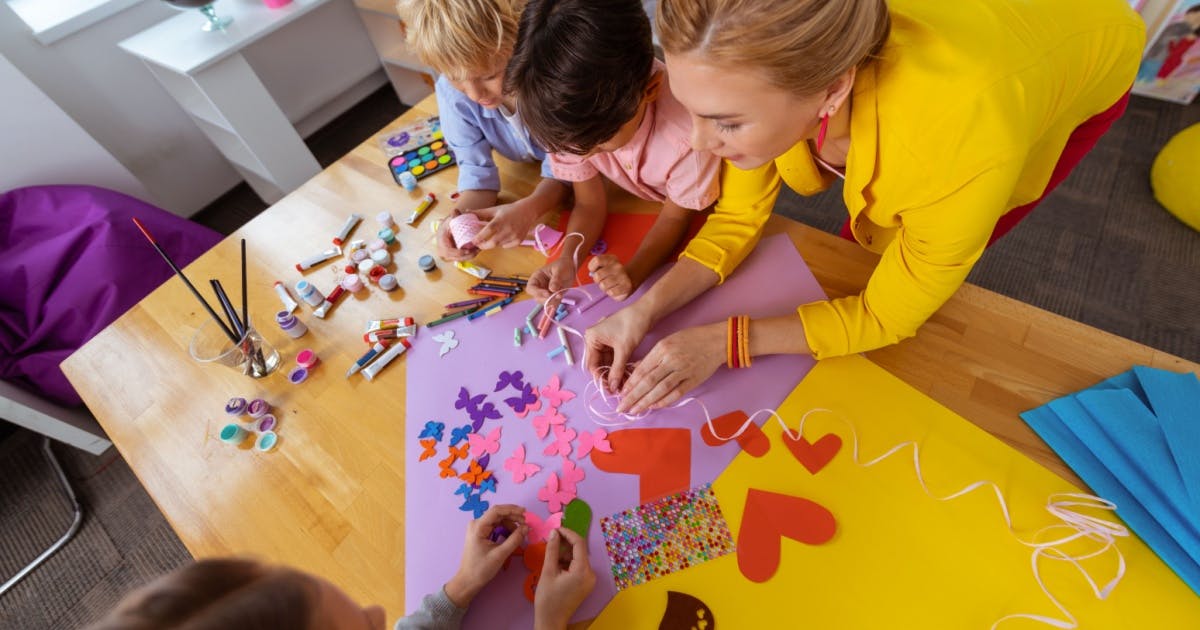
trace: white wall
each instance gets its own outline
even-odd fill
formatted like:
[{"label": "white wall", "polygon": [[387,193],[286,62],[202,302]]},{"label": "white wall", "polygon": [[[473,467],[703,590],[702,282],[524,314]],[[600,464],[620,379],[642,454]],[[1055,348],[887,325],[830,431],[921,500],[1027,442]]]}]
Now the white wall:
[{"label": "white wall", "polygon": [[[145,199],[184,217],[196,212],[240,181],[240,177],[138,59],[118,48],[117,43],[177,13],[175,9],[157,0],[147,0],[48,46],[42,45],[4,2],[0,2],[0,52],[140,181],[149,195]],[[325,109],[337,94],[358,86],[385,84],[377,56],[350,0],[336,0],[249,47],[244,53],[288,116],[306,130],[342,111],[353,103],[340,101]],[[19,152],[8,151],[0,160],[19,159]],[[204,19],[196,12],[198,25]],[[226,2],[260,0],[220,0]]]},{"label": "white wall", "polygon": [[104,187],[145,199],[148,192],[133,175],[24,75],[4,55],[0,56],[0,111],[0,135],[7,150],[0,154],[0,192],[26,186],[53,184],[84,184]]}]

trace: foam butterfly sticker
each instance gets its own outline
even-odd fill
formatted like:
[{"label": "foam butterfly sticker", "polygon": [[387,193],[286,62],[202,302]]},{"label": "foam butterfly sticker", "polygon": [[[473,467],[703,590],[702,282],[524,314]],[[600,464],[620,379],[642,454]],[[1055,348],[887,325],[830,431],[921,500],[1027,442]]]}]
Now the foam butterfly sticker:
[{"label": "foam butterfly sticker", "polygon": [[455,405],[455,409],[463,409],[470,413],[477,409],[479,404],[485,399],[485,395],[482,394],[472,397],[465,387],[461,387]]},{"label": "foam butterfly sticker", "polygon": [[577,459],[583,460],[592,450],[607,453],[612,453],[612,448],[607,436],[607,432],[603,427],[593,432],[583,431],[579,432],[578,439],[578,444],[575,452]]},{"label": "foam butterfly sticker", "polygon": [[525,406],[524,410],[520,411],[514,411],[514,414],[519,418],[524,418],[530,413],[538,411],[542,409],[542,402],[540,398],[536,398],[534,403]]},{"label": "foam butterfly sticker", "polygon": [[563,469],[560,474],[559,486],[565,491],[573,494],[577,494],[577,484],[585,479],[585,471],[568,459],[564,458],[563,463]]},{"label": "foam butterfly sticker", "polygon": [[448,457],[438,462],[441,469],[439,475],[440,478],[457,478],[459,474],[453,467],[453,465],[458,459],[453,453]]},{"label": "foam butterfly sticker", "polygon": [[566,419],[556,408],[550,407],[541,415],[535,416],[532,420],[536,433],[539,439],[545,439],[551,427],[564,424]]},{"label": "foam butterfly sticker", "polygon": [[532,544],[547,540],[550,532],[560,527],[563,514],[562,512],[556,512],[552,513],[544,520],[538,515],[533,512],[527,510],[525,513],[525,521],[530,530],[527,536],[527,543]]},{"label": "foam butterfly sticker", "polygon": [[514,483],[521,483],[541,470],[541,466],[525,462],[526,455],[525,446],[522,444],[515,449],[512,456],[505,461],[504,468],[512,472]]},{"label": "foam butterfly sticker", "polygon": [[473,422],[472,426],[474,430],[478,431],[481,427],[484,421],[488,419],[500,419],[502,416],[491,402],[487,402],[476,409],[469,411],[470,416]]},{"label": "foam butterfly sticker", "polygon": [[544,449],[544,454],[549,455],[560,455],[564,457],[568,457],[572,451],[571,440],[575,439],[577,433],[573,429],[560,425],[553,426],[554,436],[554,441]]},{"label": "foam butterfly sticker", "polygon": [[454,493],[456,495],[461,495],[465,498],[469,497],[473,492],[474,490],[471,485],[466,483],[462,483]]},{"label": "foam butterfly sticker", "polygon": [[447,330],[439,334],[433,336],[433,340],[440,343],[439,358],[444,356],[451,350],[455,348],[459,345],[459,341],[455,339],[453,330]]},{"label": "foam butterfly sticker", "polygon": [[466,512],[472,512],[476,519],[480,518],[486,511],[490,505],[488,502],[482,499],[481,494],[474,494],[466,497],[466,499],[459,509]]},{"label": "foam butterfly sticker", "polygon": [[526,385],[523,379],[524,376],[522,371],[518,370],[513,372],[502,371],[499,376],[498,381],[493,392],[499,392],[506,387],[510,386],[518,390],[524,389]]},{"label": "foam butterfly sticker", "polygon": [[539,500],[547,503],[550,512],[558,512],[562,510],[564,505],[572,500],[575,496],[574,492],[569,492],[562,488],[557,474],[551,473],[548,478],[545,486],[539,489],[536,496]]},{"label": "foam butterfly sticker", "polygon": [[467,470],[460,474],[458,478],[476,487],[484,480],[492,476],[492,472],[484,469],[479,465],[478,461],[472,460],[469,465]]},{"label": "foam butterfly sticker", "polygon": [[515,412],[523,417],[526,412],[527,407],[539,401],[535,388],[531,384],[526,384],[519,392],[517,396],[511,397],[504,399],[505,404],[509,405]]},{"label": "foam butterfly sticker", "polygon": [[493,476],[489,476],[478,485],[481,496],[483,492],[489,492],[496,493],[496,478]]},{"label": "foam butterfly sticker", "polygon": [[419,444],[424,448],[419,458],[419,461],[423,461],[436,455],[436,451],[437,439],[430,438],[419,440]]},{"label": "foam butterfly sticker", "polygon": [[443,433],[445,425],[442,422],[428,421],[419,435],[419,439],[424,438],[432,438],[436,441],[440,442],[443,438]]},{"label": "foam butterfly sticker", "polygon": [[556,408],[565,402],[575,398],[576,394],[570,391],[561,389],[560,380],[557,374],[552,376],[548,384],[540,389],[541,396],[550,407]]},{"label": "foam butterfly sticker", "polygon": [[499,449],[499,441],[502,427],[497,426],[491,433],[486,436],[478,433],[471,433],[468,437],[471,456],[477,458],[485,454],[495,454]]},{"label": "foam butterfly sticker", "polygon": [[465,443],[457,447],[448,447],[448,451],[449,455],[457,460],[464,460],[468,459],[468,455],[469,445]]},{"label": "foam butterfly sticker", "polygon": [[463,425],[463,426],[452,429],[451,434],[450,443],[449,441],[450,446],[454,446],[462,442],[467,440],[472,431],[472,425]]},{"label": "foam butterfly sticker", "polygon": [[490,454],[485,454],[477,459],[481,468],[488,469],[490,462]]}]

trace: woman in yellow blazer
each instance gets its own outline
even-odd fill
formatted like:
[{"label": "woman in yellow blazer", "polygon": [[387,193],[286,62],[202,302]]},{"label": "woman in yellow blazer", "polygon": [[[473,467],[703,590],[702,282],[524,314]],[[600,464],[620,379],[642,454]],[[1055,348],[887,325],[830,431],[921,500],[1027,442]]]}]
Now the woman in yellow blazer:
[{"label": "woman in yellow blazer", "polygon": [[959,287],[988,244],[1014,224],[1063,178],[1123,111],[1144,44],[1144,24],[1123,0],[726,0],[660,0],[657,21],[672,91],[693,115],[693,146],[725,158],[721,197],[708,221],[686,248],[677,265],[637,301],[587,330],[588,368],[598,375],[608,366],[624,366],[654,323],[725,279],[755,246],[783,183],[805,196],[822,191],[838,176],[845,179],[843,196],[849,213],[847,235],[882,257],[862,294],[801,305],[796,313],[750,321],[720,322],[684,330],[659,341],[626,379],[622,368],[608,371],[608,387],[621,393],[621,410],[634,412],[666,406],[709,377],[722,364],[745,367],[754,355],[807,352],[819,359],[870,350],[909,338]]}]

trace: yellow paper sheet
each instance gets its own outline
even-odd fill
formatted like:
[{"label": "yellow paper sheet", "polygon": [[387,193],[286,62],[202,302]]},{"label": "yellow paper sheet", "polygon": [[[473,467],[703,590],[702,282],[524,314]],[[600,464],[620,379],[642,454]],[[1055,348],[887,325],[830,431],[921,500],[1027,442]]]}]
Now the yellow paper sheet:
[{"label": "yellow paper sheet", "polygon": [[[827,507],[837,519],[838,533],[825,545],[809,546],[784,538],[779,571],[765,583],[754,583],[741,576],[735,553],[620,592],[591,627],[618,630],[658,627],[669,589],[694,595],[710,607],[718,628],[987,628],[1007,614],[1025,613],[1065,619],[1038,587],[1031,566],[1031,549],[1019,543],[1006,526],[994,492],[987,488],[941,503],[925,494],[915,476],[911,448],[867,469],[852,463],[853,436],[838,416],[851,421],[859,434],[860,461],[867,462],[900,442],[917,441],[925,480],[934,495],[947,495],[979,479],[993,480],[1002,488],[1017,532],[1026,536],[1057,521],[1044,508],[1050,494],[1080,490],[865,359],[857,356],[821,361],[781,406],[779,412],[794,430],[807,410],[826,407],[837,414],[813,413],[805,424],[804,437],[813,442],[828,432],[837,433],[844,442],[836,457],[814,476],[801,466],[782,443],[781,429],[773,419],[763,426],[773,445],[761,460],[741,453],[714,484],[715,493],[736,540],[749,487],[803,497]],[[1128,566],[1125,577],[1106,601],[1095,598],[1079,571],[1065,563],[1041,559],[1043,581],[1083,628],[1200,629],[1200,600],[1135,536],[1117,542]],[[1112,551],[1085,564],[1102,585],[1114,575],[1117,558]],[[1049,628],[1046,624],[1010,619],[999,628]],[[1096,549],[1090,545],[1069,550]]]}]

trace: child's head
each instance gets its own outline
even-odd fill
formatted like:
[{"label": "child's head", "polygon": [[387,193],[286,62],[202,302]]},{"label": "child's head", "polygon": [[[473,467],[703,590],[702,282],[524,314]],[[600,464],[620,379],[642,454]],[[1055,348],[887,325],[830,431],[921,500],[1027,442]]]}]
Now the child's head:
[{"label": "child's head", "polygon": [[598,150],[611,151],[625,144],[635,133],[646,102],[653,99],[662,76],[652,76],[654,57],[650,22],[639,0],[530,0],[521,16],[515,48],[506,73],[505,92],[516,95],[522,118],[533,138],[549,151],[585,155]]},{"label": "child's head", "polygon": [[198,561],[168,574],[125,596],[105,618],[90,626],[88,630],[155,630],[185,627],[191,630],[304,630],[320,628],[334,630],[384,630],[386,622],[384,611],[378,607],[362,608],[328,581],[286,567],[272,566],[249,560],[233,559],[212,559]]},{"label": "child's head", "polygon": [[523,0],[399,0],[397,8],[403,21],[407,45],[421,61],[444,75],[455,87],[484,107],[495,108],[501,104],[504,69],[514,46]]}]

